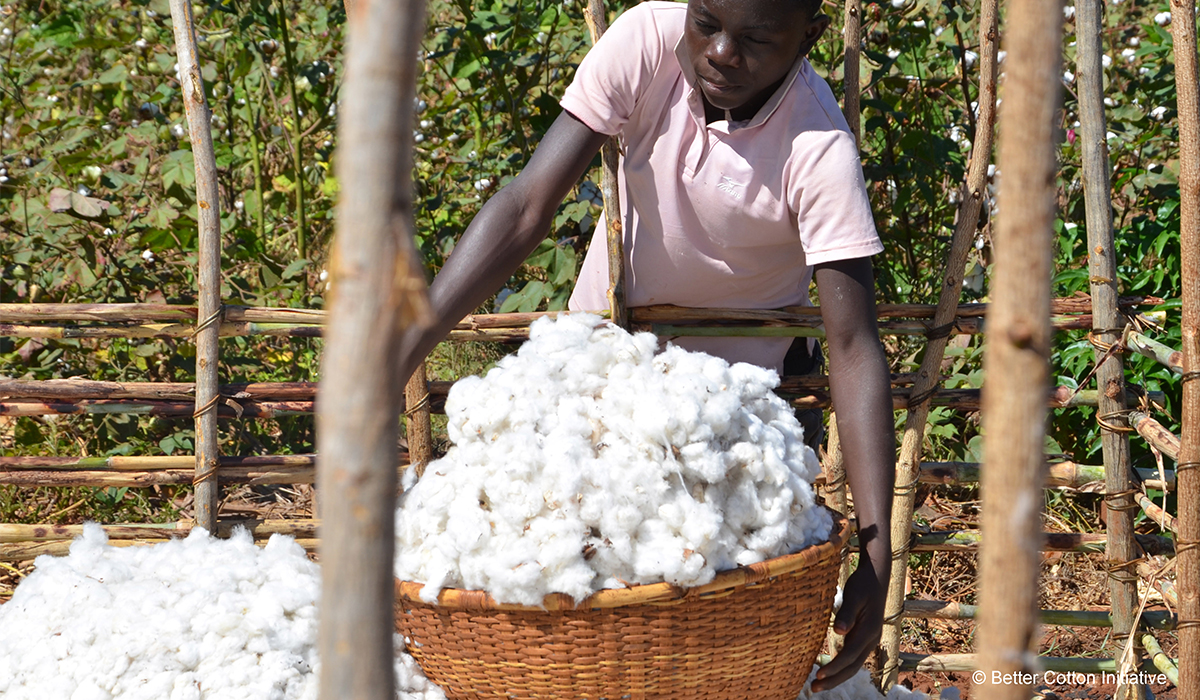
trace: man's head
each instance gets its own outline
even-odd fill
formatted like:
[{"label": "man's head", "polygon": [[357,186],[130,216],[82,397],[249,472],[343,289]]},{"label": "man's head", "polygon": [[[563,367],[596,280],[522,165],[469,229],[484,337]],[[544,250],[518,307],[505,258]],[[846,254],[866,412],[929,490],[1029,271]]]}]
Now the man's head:
[{"label": "man's head", "polygon": [[808,52],[829,24],[830,17],[818,14],[821,0],[689,0],[684,32],[684,39],[698,84],[709,104],[721,110],[747,109],[756,111],[770,96],[792,67],[797,57]]}]

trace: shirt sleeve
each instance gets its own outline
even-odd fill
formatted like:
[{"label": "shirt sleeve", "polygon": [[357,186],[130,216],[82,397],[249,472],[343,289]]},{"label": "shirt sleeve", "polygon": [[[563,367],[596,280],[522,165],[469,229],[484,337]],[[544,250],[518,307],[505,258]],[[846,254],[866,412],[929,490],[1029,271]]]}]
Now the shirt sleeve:
[{"label": "shirt sleeve", "polygon": [[612,136],[618,134],[630,119],[640,98],[650,83],[667,49],[656,22],[654,2],[649,2],[631,8],[616,19],[609,29],[584,57],[560,104],[566,110],[594,131]]},{"label": "shirt sleeve", "polygon": [[797,137],[799,156],[792,161],[788,192],[789,204],[796,217],[807,264],[813,265],[834,261],[866,257],[882,252],[883,246],[875,227],[857,148],[852,135],[837,128],[826,131],[805,132]]}]

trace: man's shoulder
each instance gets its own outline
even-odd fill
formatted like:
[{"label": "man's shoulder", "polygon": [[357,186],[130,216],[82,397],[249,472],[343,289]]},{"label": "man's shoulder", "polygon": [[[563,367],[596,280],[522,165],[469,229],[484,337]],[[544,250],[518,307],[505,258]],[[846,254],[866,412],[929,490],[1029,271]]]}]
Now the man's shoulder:
[{"label": "man's shoulder", "polygon": [[792,157],[808,158],[814,150],[819,153],[827,150],[831,144],[844,142],[853,143],[853,137],[837,99],[827,82],[817,74],[805,59],[805,65],[799,70],[791,89],[776,114],[778,127],[784,130],[782,137],[789,141]]}]

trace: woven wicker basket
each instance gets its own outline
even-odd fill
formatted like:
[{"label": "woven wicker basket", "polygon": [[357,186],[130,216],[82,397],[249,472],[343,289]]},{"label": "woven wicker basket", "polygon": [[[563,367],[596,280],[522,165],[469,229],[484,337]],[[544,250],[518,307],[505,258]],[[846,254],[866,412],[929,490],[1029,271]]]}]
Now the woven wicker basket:
[{"label": "woven wicker basket", "polygon": [[849,533],[847,522],[835,514],[834,534],[829,541],[789,555],[721,573],[709,584],[688,589],[664,583],[601,591],[577,605],[566,595],[547,596],[543,608],[498,604],[485,592],[445,589],[434,606],[419,600],[420,583],[396,582],[396,629],[410,640],[409,651],[432,681],[441,686],[452,700],[482,697],[580,699],[646,698],[756,700],[795,700],[826,637],[842,550]]}]

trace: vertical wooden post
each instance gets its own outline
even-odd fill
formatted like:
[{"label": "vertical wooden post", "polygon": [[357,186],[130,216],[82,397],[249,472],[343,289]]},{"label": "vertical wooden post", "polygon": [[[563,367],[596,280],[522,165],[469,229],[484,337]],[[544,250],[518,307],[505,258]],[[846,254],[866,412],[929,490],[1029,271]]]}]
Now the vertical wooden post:
[{"label": "vertical wooden post", "polygon": [[[607,294],[612,323],[628,329],[628,318],[625,291],[625,261],[623,239],[623,222],[621,216],[618,170],[619,166],[619,143],[617,137],[611,137],[601,150],[603,169],[601,188],[605,211],[608,261],[610,282]],[[584,15],[594,45],[608,28],[607,19],[603,0],[589,0]]]},{"label": "vertical wooden post", "polygon": [[1184,354],[1183,397],[1180,456],[1177,465],[1179,515],[1178,519],[1177,562],[1179,609],[1180,672],[1179,699],[1200,700],[1200,548],[1200,408],[1200,89],[1197,70],[1196,15],[1192,0],[1172,0],[1171,5],[1180,149],[1181,272],[1182,286],[1182,350]]},{"label": "vertical wooden post", "polygon": [[418,476],[423,475],[426,466],[432,459],[431,415],[429,389],[425,362],[420,362],[404,389],[405,400],[406,432],[409,450],[410,468],[415,469]]},{"label": "vertical wooden post", "polygon": [[891,576],[885,610],[885,625],[881,642],[886,658],[880,680],[881,686],[886,689],[895,683],[899,672],[899,653],[907,569],[907,560],[926,424],[931,406],[930,400],[941,379],[941,365],[953,326],[961,293],[967,257],[972,248],[987,185],[987,173],[992,151],[996,108],[998,47],[998,0],[983,0],[980,9],[980,88],[978,96],[979,114],[967,178],[958,207],[958,217],[942,282],[942,287],[924,357],[915,381],[908,407],[899,460],[896,469],[891,529],[892,557]]},{"label": "vertical wooden post", "polygon": [[986,678],[977,688],[983,700],[1024,700],[1030,696],[1031,684],[993,682],[993,673],[1036,672],[1037,603],[1044,473],[1045,397],[1049,388],[1051,239],[1056,208],[1055,194],[1056,150],[1054,139],[1061,95],[1061,32],[1063,17],[1061,1],[1013,0],[1008,12],[1006,97],[1002,122],[1017,126],[1000,130],[999,168],[1002,172],[992,302],[987,319],[986,382],[982,393],[985,452],[982,481],[984,539],[980,559],[979,663]]},{"label": "vertical wooden post", "polygon": [[294,174],[296,225],[296,245],[298,258],[303,259],[307,257],[307,231],[304,172],[302,145],[303,128],[301,124],[301,115],[294,74],[296,67],[288,27],[288,21],[283,0],[276,0],[277,16],[286,63],[289,71],[288,84],[292,115],[291,137],[292,159],[295,170]]},{"label": "vertical wooden post", "polygon": [[[1106,424],[1124,425],[1125,395],[1123,360],[1120,353],[1106,353],[1104,348],[1120,341],[1124,330],[1118,307],[1118,291],[1110,185],[1111,167],[1107,145],[1102,56],[1103,0],[1077,0],[1075,21],[1077,44],[1076,79],[1081,127],[1082,166],[1089,254],[1089,275],[1092,301],[1093,335],[1101,346],[1096,349],[1097,361],[1102,361],[1096,372],[1099,391],[1097,413],[1102,429],[1102,447],[1105,469],[1108,538],[1106,542],[1114,636],[1122,649],[1126,637],[1131,633],[1138,605],[1137,574],[1129,568],[1140,556],[1140,549],[1133,537],[1134,518],[1137,513],[1130,461],[1130,446],[1127,434],[1104,428]],[[1117,697],[1145,697],[1140,685],[1131,688],[1124,685],[1118,688]]]},{"label": "vertical wooden post", "polygon": [[197,53],[190,0],[169,0],[180,79],[196,174],[196,197],[199,219],[198,252],[199,257],[198,286],[198,315],[195,333],[196,355],[195,451],[196,467],[193,479],[196,524],[215,534],[217,530],[218,491],[217,470],[219,459],[217,404],[219,399],[218,370],[220,314],[222,310],[220,284],[221,254],[221,238],[216,165],[211,133],[211,113],[207,103]]},{"label": "vertical wooden post", "polygon": [[428,322],[429,311],[424,279],[413,242],[412,134],[417,52],[423,28],[424,4],[421,0],[360,0],[350,6],[343,104],[339,119],[337,173],[342,184],[331,268],[333,281],[317,416],[319,456],[318,483],[322,495],[323,521],[320,551],[323,587],[318,647],[322,665],[319,696],[325,700],[394,700],[393,605],[394,515],[397,480],[397,445],[403,378],[398,377],[399,334],[411,324]]},{"label": "vertical wooden post", "polygon": [[861,43],[861,0],[845,0],[843,39],[844,39],[843,113],[856,142],[861,150],[860,67]]},{"label": "vertical wooden post", "polygon": [[[825,504],[834,511],[849,517],[845,467],[835,413],[829,412],[826,455],[822,465],[825,476],[825,485],[823,491]],[[838,578],[838,586],[843,589],[850,575],[849,548],[848,544],[843,550]],[[836,654],[841,648],[843,638],[830,627],[827,633],[827,644],[831,654]]]}]

